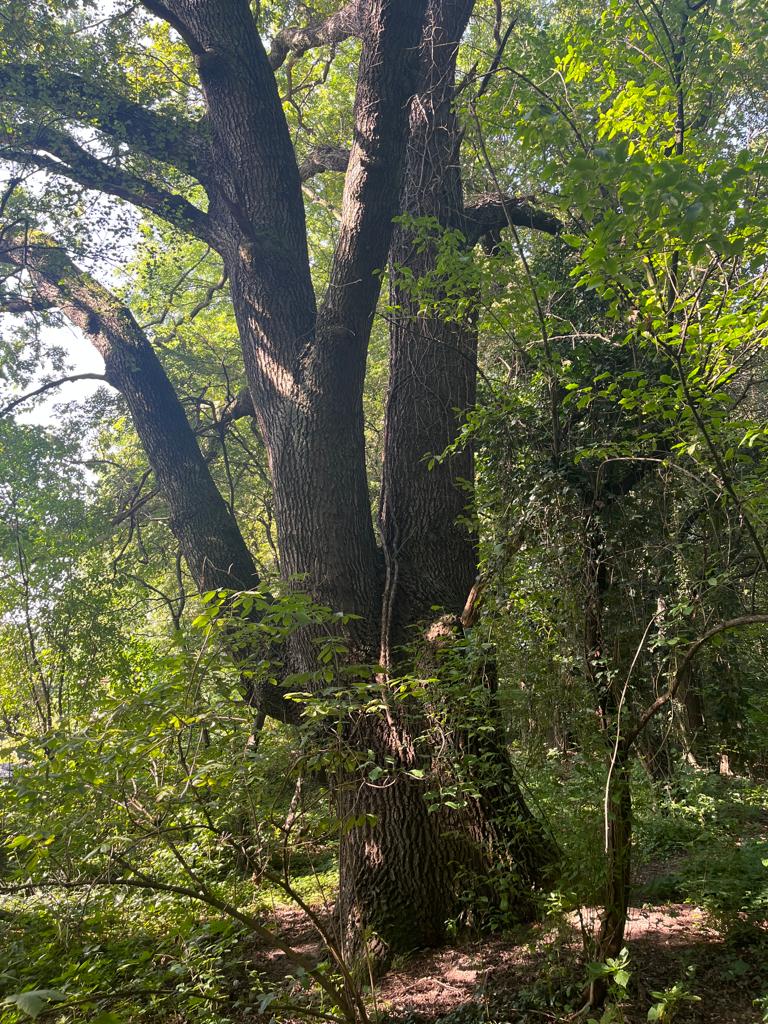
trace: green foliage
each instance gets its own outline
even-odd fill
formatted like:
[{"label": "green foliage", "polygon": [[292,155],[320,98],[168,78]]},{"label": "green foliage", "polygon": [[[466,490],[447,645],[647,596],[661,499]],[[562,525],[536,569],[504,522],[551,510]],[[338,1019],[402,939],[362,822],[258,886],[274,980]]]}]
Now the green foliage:
[{"label": "green foliage", "polygon": [[683,983],[679,982],[662,991],[654,991],[650,993],[655,1002],[648,1011],[647,1018],[649,1022],[663,1021],[667,1022],[671,1021],[688,1005],[701,1001],[701,997],[691,994]]},{"label": "green foliage", "polygon": [[[269,585],[259,592],[209,594],[198,604],[123,402],[100,394],[81,414],[65,408],[46,427],[0,418],[0,757],[12,770],[0,780],[2,848],[2,1024],[30,1018],[212,1022],[274,1011],[295,993],[317,1012],[338,1012],[323,982],[342,984],[327,965],[278,990],[255,971],[251,945],[274,905],[327,903],[337,884],[335,845],[346,831],[376,829],[375,816],[334,817],[324,783],[338,771],[380,788],[407,779],[448,824],[494,798],[497,826],[520,828],[513,794],[521,781],[560,849],[559,874],[535,897],[564,931],[580,908],[599,906],[605,891],[605,774],[618,745],[659,695],[682,683],[646,726],[633,748],[634,857],[643,867],[674,859],[645,889],[646,897],[695,903],[732,940],[731,975],[749,970],[736,942],[763,944],[768,897],[764,817],[768,732],[765,631],[757,625],[711,636],[680,681],[686,649],[715,625],[767,607],[766,393],[768,188],[765,25],[751,4],[522,3],[494,74],[481,77],[494,52],[495,3],[479,3],[458,60],[466,80],[455,105],[465,133],[461,159],[467,192],[534,196],[564,222],[559,238],[508,229],[471,253],[462,232],[430,217],[399,217],[417,252],[434,257],[428,273],[389,269],[418,316],[478,326],[481,368],[478,401],[447,451],[422,453],[436,471],[464,444],[476,451],[477,483],[465,521],[478,531],[485,604],[479,623],[425,654],[420,643],[402,655],[403,672],[352,662],[343,633],[351,618],[309,600],[297,579],[281,586],[270,475],[262,437],[250,420],[226,421],[245,376],[238,334],[218,254],[152,215],[142,217],[56,173],[43,179],[9,156],[2,215],[10,224],[54,224],[60,240],[105,275],[117,248],[129,249],[119,292],[150,337],[186,407],[208,462]],[[0,30],[0,60],[67,68],[167,115],[201,116],[192,54],[174,32],[136,6],[34,1],[11,4]],[[350,145],[358,40],[286,60],[276,76],[299,159],[319,142]],[[2,405],[69,370],[57,312],[41,311],[0,336]],[[463,912],[453,925],[508,931],[520,917],[521,868],[505,851],[492,872],[458,878]],[[108,165],[203,204],[200,186],[93,123],[76,130]],[[405,314],[389,305],[375,325],[364,402],[372,505],[378,498],[388,354],[385,319]],[[304,183],[317,294],[327,285],[344,183],[327,173]],[[350,722],[420,709],[410,760],[348,743]],[[303,718],[295,733],[268,724],[254,737],[248,689],[288,685]],[[545,976],[527,992],[533,1010],[575,1004],[580,990],[552,947]],[[612,987],[603,1023],[619,1020],[630,982],[627,951],[590,966],[589,977]],[[19,79],[9,81],[0,108],[2,139],[47,122],[36,98],[18,105]],[[277,0],[254,5],[265,38],[308,17],[304,4]],[[695,999],[681,983],[655,993],[648,1020],[669,1021]],[[289,675],[284,646],[300,637],[317,656],[311,669]],[[711,772],[725,755],[741,778],[719,779]],[[0,300],[17,296],[18,280],[0,282]],[[339,5],[313,3],[313,20]],[[235,670],[231,652],[249,653]]]},{"label": "green foliage", "polygon": [[607,985],[607,996],[608,1002],[599,1019],[593,1018],[588,1018],[588,1024],[613,1024],[624,1020],[622,1009],[622,1003],[627,999],[629,983],[632,975],[629,969],[630,961],[628,950],[624,947],[617,957],[609,957],[603,962],[594,962],[589,964],[587,968],[587,977],[591,984],[597,982]]},{"label": "green foliage", "polygon": [[[0,923],[8,953],[2,983],[9,1024],[15,1011],[35,1015],[43,1010],[44,988],[60,991],[62,1006],[85,1006],[111,1012],[112,1005],[130,1004],[132,1019],[169,1019],[181,1002],[190,1021],[220,1021],[269,996],[284,997],[260,978],[248,953],[247,938],[253,931],[261,941],[269,934],[261,923],[275,905],[298,900],[302,906],[326,899],[336,882],[336,868],[328,846],[339,826],[316,802],[320,795],[310,779],[303,789],[303,808],[287,831],[285,823],[295,777],[307,767],[299,749],[275,729],[263,729],[257,745],[246,742],[250,713],[237,688],[240,681],[215,641],[225,616],[261,639],[264,656],[249,673],[249,678],[267,679],[275,667],[269,653],[291,634],[310,625],[330,625],[339,619],[300,596],[212,595],[192,634],[179,634],[173,650],[160,656],[147,651],[132,661],[128,672],[103,681],[80,721],[70,712],[66,727],[5,748],[0,758],[16,757],[13,775],[3,782],[6,909]],[[326,677],[328,651],[339,652],[337,640],[320,636],[317,681]],[[260,624],[244,624],[257,603],[263,612]],[[333,973],[321,965],[327,993],[334,992]]]}]

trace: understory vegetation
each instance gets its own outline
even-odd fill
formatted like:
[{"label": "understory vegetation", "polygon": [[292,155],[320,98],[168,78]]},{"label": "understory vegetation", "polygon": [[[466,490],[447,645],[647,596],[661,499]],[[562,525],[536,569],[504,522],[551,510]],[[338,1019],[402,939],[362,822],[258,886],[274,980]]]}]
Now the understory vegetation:
[{"label": "understory vegetation", "polygon": [[211,1024],[323,1020],[362,1024],[768,1021],[768,17],[752,0],[460,0],[166,0],[7,0],[0,12],[0,1024]]}]

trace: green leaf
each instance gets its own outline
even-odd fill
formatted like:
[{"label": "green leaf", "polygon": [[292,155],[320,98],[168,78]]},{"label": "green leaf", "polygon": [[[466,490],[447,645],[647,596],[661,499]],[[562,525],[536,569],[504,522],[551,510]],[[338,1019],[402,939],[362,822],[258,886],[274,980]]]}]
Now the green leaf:
[{"label": "green leaf", "polygon": [[54,1001],[59,1002],[66,1000],[66,994],[54,989],[39,989],[26,991],[12,994],[6,997],[0,1005],[15,1006],[23,1013],[30,1018],[37,1018],[48,1002]]},{"label": "green leaf", "polygon": [[615,973],[614,978],[616,985],[623,989],[626,989],[630,979],[631,975],[629,971],[621,969]]}]

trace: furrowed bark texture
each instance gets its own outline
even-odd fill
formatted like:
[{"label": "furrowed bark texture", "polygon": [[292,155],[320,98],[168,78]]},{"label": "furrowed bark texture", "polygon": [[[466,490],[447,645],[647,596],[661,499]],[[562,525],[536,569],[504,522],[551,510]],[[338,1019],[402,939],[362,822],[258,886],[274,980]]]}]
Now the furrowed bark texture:
[{"label": "furrowed bark texture", "polygon": [[[381,662],[407,667],[408,659],[398,648],[413,641],[434,652],[457,635],[459,617],[478,571],[475,535],[462,523],[473,473],[472,451],[467,449],[429,470],[425,456],[444,450],[457,436],[462,412],[474,405],[477,355],[476,327],[471,313],[460,321],[418,315],[419,300],[398,283],[398,269],[406,268],[412,281],[435,273],[436,247],[417,247],[414,231],[406,225],[396,227],[392,243],[392,303],[398,310],[390,332],[390,384],[386,409],[380,525],[385,561],[381,624]],[[483,796],[468,801],[463,809],[429,812],[424,791],[440,784],[439,771],[417,738],[426,729],[429,711],[410,701],[383,720],[357,722],[356,745],[372,751],[380,765],[394,765],[385,785],[348,787],[341,801],[346,818],[374,817],[377,825],[342,839],[339,906],[351,954],[356,954],[363,921],[376,930],[367,950],[386,960],[387,951],[433,945],[445,937],[446,922],[461,913],[458,890],[503,863],[517,873],[521,893],[537,880],[539,865],[550,853],[524,802],[499,733],[469,736],[463,723],[453,723],[454,756],[472,755],[489,768],[487,779],[477,780]],[[435,217],[444,229],[463,228],[465,221],[459,159],[460,134],[453,108],[456,55],[472,9],[472,0],[431,0],[420,47],[419,93],[411,106],[408,147],[399,208],[412,217]],[[502,725],[490,691],[485,706],[488,724]],[[437,604],[449,614],[426,630]],[[421,783],[407,774],[415,768],[427,773],[428,783]],[[426,675],[441,674],[434,657]],[[531,911],[521,895],[521,916]]]},{"label": "furrowed bark texture", "polygon": [[318,314],[310,275],[300,177],[272,70],[245,0],[220,0],[205,4],[181,2],[168,4],[194,51],[210,122],[214,184],[210,215],[217,227],[243,345],[246,370],[257,418],[270,457],[283,572],[289,576],[300,575],[309,591],[335,608],[360,616],[355,652],[370,658],[378,631],[379,556],[372,524],[365,466],[362,388],[369,334],[380,285],[376,271],[385,261],[397,198],[401,154],[407,130],[407,109],[423,4],[377,0],[364,4],[364,35],[355,111],[356,132],[346,177],[340,230],[328,295]]},{"label": "furrowed bark texture", "polygon": [[[393,267],[392,304],[397,310],[391,331],[390,382],[385,418],[384,459],[380,520],[388,574],[382,645],[391,648],[407,640],[409,625],[435,616],[431,609],[436,605],[458,617],[477,573],[475,535],[460,521],[471,498],[466,487],[473,477],[473,458],[469,448],[430,469],[427,456],[440,454],[457,436],[462,412],[474,405],[477,351],[476,329],[470,316],[454,322],[433,315],[419,316],[420,300],[398,282],[399,269],[405,268],[414,282],[435,273],[435,246],[417,249],[414,228],[398,225],[392,242],[391,261]],[[460,135],[453,107],[457,49],[473,6],[472,0],[449,0],[430,4],[421,46],[422,76],[418,98],[411,106],[409,146],[401,196],[401,210],[410,217],[434,217],[446,230],[464,226],[463,194],[459,160]]]},{"label": "furrowed bark texture", "polygon": [[[416,639],[415,628],[426,621],[434,604],[460,609],[473,580],[475,560],[471,540],[454,525],[467,499],[454,485],[453,468],[441,467],[433,477],[428,474],[423,456],[443,449],[455,436],[457,424],[453,406],[467,407],[473,399],[474,358],[473,339],[461,327],[439,334],[446,325],[415,318],[415,301],[395,287],[392,298],[404,311],[390,332],[390,387],[386,411],[380,528],[385,562],[381,611],[380,659],[389,665],[393,644]],[[414,737],[426,724],[420,708],[411,706],[383,719],[360,718],[353,729],[382,766],[394,765],[384,786],[350,785],[341,793],[344,818],[371,816],[377,823],[343,837],[340,853],[340,917],[348,953],[357,956],[364,921],[375,930],[367,942],[368,952],[384,962],[393,950],[435,945],[444,938],[446,922],[455,913],[457,862],[466,864],[468,852],[446,834],[444,815],[428,814],[424,785],[406,773],[430,768],[416,752]],[[420,42],[418,94],[410,109],[410,127],[399,209],[418,215],[460,216],[462,197],[457,165],[458,143],[451,106],[457,45],[473,5],[469,2],[439,4],[431,0]],[[407,265],[417,275],[431,268],[433,253],[415,258],[412,235],[396,227],[392,243],[392,262]],[[471,456],[459,460],[467,478],[471,475]]]}]

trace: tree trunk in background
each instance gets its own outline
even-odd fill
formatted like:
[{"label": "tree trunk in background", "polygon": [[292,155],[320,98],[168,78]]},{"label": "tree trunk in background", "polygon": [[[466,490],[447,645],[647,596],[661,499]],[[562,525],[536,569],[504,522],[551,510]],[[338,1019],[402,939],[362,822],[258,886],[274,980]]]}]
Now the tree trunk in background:
[{"label": "tree trunk in background", "polygon": [[692,663],[687,663],[683,671],[682,676],[677,692],[677,703],[681,710],[679,728],[680,738],[687,760],[696,767],[712,769],[712,752],[708,750],[706,721],[704,715],[704,705],[699,685],[694,673]]}]

